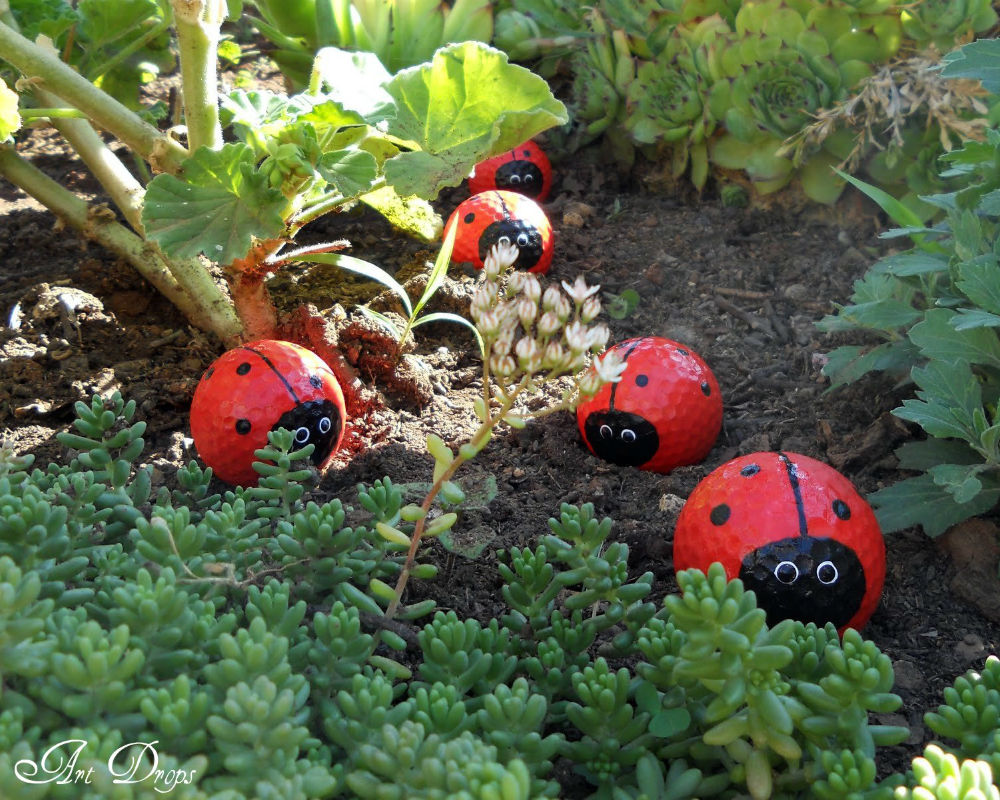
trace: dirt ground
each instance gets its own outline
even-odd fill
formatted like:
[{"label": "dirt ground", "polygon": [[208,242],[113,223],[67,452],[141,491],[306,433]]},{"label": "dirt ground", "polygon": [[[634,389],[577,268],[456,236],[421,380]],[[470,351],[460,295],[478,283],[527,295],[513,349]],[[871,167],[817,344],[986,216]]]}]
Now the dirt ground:
[{"label": "dirt ground", "polygon": [[[892,450],[914,432],[888,414],[906,393],[882,378],[830,393],[819,368],[836,341],[814,329],[814,322],[843,300],[880,248],[877,219],[849,201],[834,209],[772,210],[723,208],[717,200],[654,188],[641,172],[622,178],[592,153],[556,165],[556,191],[546,208],[555,228],[556,254],[548,279],[571,281],[580,274],[609,294],[635,289],[641,300],[631,316],[610,322],[613,341],[640,335],[661,335],[684,343],[709,362],[723,391],[725,424],[705,463],[661,475],[599,461],[582,446],[573,415],[560,413],[517,432],[503,432],[457,477],[471,493],[495,478],[498,492],[484,507],[465,512],[458,529],[489,544],[474,561],[447,554],[435,542],[426,555],[443,567],[434,582],[411,582],[411,600],[433,596],[441,608],[486,618],[502,611],[495,550],[533,544],[562,503],[594,502],[598,513],[615,519],[614,536],[628,544],[633,572],[654,571],[658,596],[675,589],[671,556],[672,529],[683,501],[701,478],[734,455],[773,448],[801,453],[833,464],[866,493],[899,479]],[[6,183],[0,185],[0,430],[18,451],[35,453],[40,466],[61,455],[54,435],[73,419],[72,402],[115,387],[137,401],[147,423],[147,457],[167,481],[175,468],[195,457],[189,438],[188,409],[195,383],[222,348],[211,338],[191,328],[130,269],[56,225],[46,211]],[[937,706],[944,686],[1000,649],[1000,598],[995,564],[982,556],[996,550],[996,529],[984,519],[955,534],[948,549],[915,530],[888,535],[888,576],[882,601],[864,633],[893,659],[903,710],[888,722],[910,725],[911,741],[884,755],[898,769],[928,740],[921,714]],[[428,482],[432,465],[422,443],[430,431],[457,445],[475,428],[471,404],[479,391],[479,362],[469,333],[456,326],[421,328],[409,365],[412,381],[394,384],[366,367],[364,337],[345,345],[345,354],[384,402],[381,408],[349,424],[348,441],[319,487],[320,500],[334,495],[353,502],[356,484],[388,475],[399,484]],[[397,237],[378,217],[347,215],[326,220],[311,236],[352,240],[352,253],[405,275],[418,271],[434,253],[425,245]],[[302,299],[332,309],[345,282],[341,275],[319,268],[278,276],[273,289],[286,308]],[[57,149],[54,135],[41,131],[20,145],[47,173],[91,198],[96,190],[76,163]],[[439,302],[454,311],[474,279],[457,267]],[[59,312],[58,295],[66,286],[89,294],[75,296],[75,317]],[[445,216],[466,194],[457,188],[436,203]],[[359,319],[347,302],[347,323]]]}]

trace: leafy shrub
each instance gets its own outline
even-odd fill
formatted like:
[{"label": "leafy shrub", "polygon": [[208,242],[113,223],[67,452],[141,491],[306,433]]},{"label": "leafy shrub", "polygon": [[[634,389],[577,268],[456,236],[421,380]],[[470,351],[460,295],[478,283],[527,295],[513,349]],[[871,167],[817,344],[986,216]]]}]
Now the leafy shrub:
[{"label": "leafy shrub", "polygon": [[[534,547],[501,553],[499,572],[509,613],[486,622],[439,611],[424,625],[388,624],[373,581],[399,572],[403,551],[376,530],[379,523],[403,526],[400,491],[387,479],[358,491],[359,508],[309,501],[306,450],[292,451],[289,431],[272,433],[259,487],[213,494],[210,472],[192,464],[177,473],[175,488],[152,488],[149,469],[138,466],[144,425],[134,420],[134,405],[116,396],[77,404],[76,432],[59,437],[73,452],[67,463],[33,470],[31,460],[4,449],[0,463],[0,539],[19,561],[0,553],[0,792],[5,797],[152,798],[167,790],[182,798],[556,798],[555,764],[567,763],[593,787],[593,798],[793,797],[808,791],[820,798],[978,797],[988,790],[1000,743],[1000,660],[958,680],[927,725],[958,745],[953,753],[930,748],[908,774],[875,779],[877,747],[903,740],[906,729],[869,724],[868,714],[898,709],[889,658],[858,634],[787,621],[769,628],[753,596],[715,564],[707,575],[689,570],[678,575],[681,593],[651,604],[651,574],[629,577],[627,546],[611,539],[612,521],[595,517],[592,506],[564,506]],[[934,788],[960,785],[961,792],[927,795]]]},{"label": "leafy shrub", "polygon": [[[971,141],[941,158],[949,168],[943,174],[961,180],[961,190],[924,197],[944,214],[942,221],[930,227],[885,196],[873,193],[904,227],[887,232],[886,237],[911,236],[916,246],[879,260],[855,285],[849,303],[819,323],[823,331],[864,331],[883,339],[878,345],[848,345],[833,350],[824,369],[835,388],[876,370],[912,379],[915,395],[892,413],[923,428],[929,438],[905,443],[897,452],[901,469],[922,473],[875,493],[871,498],[884,529],[890,531],[917,524],[934,537],[953,524],[993,509],[1000,498],[1000,421],[995,413],[1000,392],[1000,264],[997,256],[1000,239],[1000,131],[990,129],[984,142]],[[998,51],[997,41],[981,41],[960,50],[944,71],[988,79]]]}]

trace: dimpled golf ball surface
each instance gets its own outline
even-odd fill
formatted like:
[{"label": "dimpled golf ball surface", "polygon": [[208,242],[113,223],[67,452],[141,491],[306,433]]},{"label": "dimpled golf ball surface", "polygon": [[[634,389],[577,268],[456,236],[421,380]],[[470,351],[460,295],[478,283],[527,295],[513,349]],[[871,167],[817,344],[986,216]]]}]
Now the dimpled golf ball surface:
[{"label": "dimpled golf ball surface", "polygon": [[208,367],[195,390],[190,413],[191,432],[198,454],[221,480],[240,486],[256,485],[259,475],[252,467],[255,450],[267,446],[267,432],[280,427],[293,431],[297,448],[313,443],[312,463],[321,468],[326,465],[341,440],[346,419],[344,399],[340,386],[328,365],[313,352],[294,343],[276,340],[259,340],[227,351]]},{"label": "dimpled golf ball surface", "polygon": [[626,367],[620,382],[605,384],[597,394],[577,406],[578,428],[589,449],[596,455],[613,463],[664,473],[677,467],[700,462],[711,449],[721,428],[723,407],[720,390],[714,374],[698,354],[685,345],[660,337],[643,337],[622,342],[611,348],[625,361]]},{"label": "dimpled golf ball surface", "polygon": [[739,457],[718,467],[696,486],[681,511],[674,535],[673,553],[675,569],[696,568],[705,572],[713,562],[721,562],[729,578],[742,578],[745,588],[754,590],[759,606],[766,611],[770,625],[786,617],[820,625],[831,622],[840,630],[862,627],[877,607],[885,580],[886,563],[884,539],[872,509],[846,477],[824,463],[796,453],[760,452]]},{"label": "dimpled golf ball surface", "polygon": [[453,261],[472,263],[476,269],[481,269],[490,248],[503,240],[519,248],[514,266],[518,269],[536,273],[547,273],[553,256],[552,227],[543,209],[530,198],[515,192],[496,190],[478,193],[460,203],[450,216],[444,232],[445,237],[454,225],[457,229],[452,255]]}]

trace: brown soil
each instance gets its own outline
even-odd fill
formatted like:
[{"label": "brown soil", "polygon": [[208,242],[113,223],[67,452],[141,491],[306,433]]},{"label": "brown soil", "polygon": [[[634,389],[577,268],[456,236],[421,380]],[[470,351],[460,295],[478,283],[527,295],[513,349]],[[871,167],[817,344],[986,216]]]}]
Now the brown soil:
[{"label": "brown soil", "polygon": [[[496,549],[533,544],[562,503],[594,502],[598,513],[615,519],[614,536],[628,544],[635,575],[652,569],[659,595],[675,589],[671,559],[672,527],[684,499],[707,472],[740,453],[781,448],[830,462],[866,493],[899,479],[892,450],[912,432],[888,413],[906,392],[878,378],[829,394],[819,368],[835,341],[814,329],[814,322],[845,298],[878,250],[877,220],[852,207],[756,210],[724,208],[717,201],[652,191],[640,177],[624,181],[593,154],[556,165],[557,187],[548,211],[556,231],[556,256],[549,279],[572,281],[578,273],[615,295],[633,288],[642,299],[634,315],[611,323],[614,339],[657,334],[686,343],[712,365],[726,404],[722,434],[705,462],[662,475],[611,465],[588,454],[570,414],[557,414],[517,432],[502,432],[459,477],[470,492],[493,476],[499,492],[485,507],[465,512],[458,529],[490,543],[474,561],[449,555],[434,543],[426,556],[442,565],[439,579],[413,586],[410,599],[433,596],[440,607],[486,619],[502,611]],[[76,400],[119,388],[138,403],[147,423],[147,458],[165,475],[195,456],[189,440],[188,408],[196,380],[221,350],[217,341],[190,327],[131,270],[56,225],[46,211],[7,184],[0,185],[0,428],[18,451],[35,453],[39,465],[62,456],[53,434],[69,425]],[[921,713],[938,705],[943,687],[1000,649],[996,564],[989,564],[977,585],[969,582],[996,530],[983,523],[953,534],[955,557],[917,530],[887,536],[889,570],[883,600],[864,633],[894,660],[903,709],[892,721],[911,726],[912,739],[890,755],[898,769],[929,739]],[[477,354],[465,329],[440,325],[420,329],[404,380],[390,381],[378,365],[377,347],[349,303],[341,328],[344,354],[384,403],[350,426],[348,440],[317,492],[353,501],[356,484],[389,475],[398,484],[428,482],[432,465],[422,442],[430,431],[457,445],[473,428],[472,402],[479,392]],[[373,215],[344,215],[325,222],[315,238],[349,238],[356,254],[408,276],[433,255],[425,245],[401,239]],[[304,299],[325,309],[343,300],[344,277],[322,268],[278,276],[274,292],[286,308]],[[21,147],[46,172],[91,198],[96,190],[79,166],[57,149],[54,135],[36,131]],[[437,305],[459,311],[473,279],[456,267]],[[73,315],[59,311],[58,293],[64,286],[81,290]],[[445,215],[465,194],[457,189],[438,201]]]}]

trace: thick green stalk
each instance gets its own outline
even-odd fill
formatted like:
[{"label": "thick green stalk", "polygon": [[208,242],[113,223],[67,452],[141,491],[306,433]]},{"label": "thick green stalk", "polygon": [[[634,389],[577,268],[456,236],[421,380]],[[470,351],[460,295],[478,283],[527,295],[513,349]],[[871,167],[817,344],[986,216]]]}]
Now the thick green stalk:
[{"label": "thick green stalk", "polygon": [[154,171],[177,172],[188,153],[184,147],[143,120],[139,116],[95,86],[51,53],[22,36],[6,24],[0,21],[0,54],[28,79],[40,81],[43,87],[82,112],[98,127],[107,131],[120,140],[136,154],[149,162]]},{"label": "thick green stalk", "polygon": [[239,338],[242,327],[231,304],[202,265],[196,260],[168,265],[157,248],[120,224],[108,210],[91,206],[19,156],[10,145],[0,146],[0,174],[44,205],[58,217],[84,235],[130,262],[153,286],[182,311],[192,324],[215,333],[226,342],[233,342]]},{"label": "thick green stalk", "polygon": [[223,145],[218,108],[218,61],[217,50],[221,25],[225,17],[226,7],[224,0],[172,0],[176,25],[182,81],[183,101],[189,148],[193,152],[203,146],[216,151]]}]

